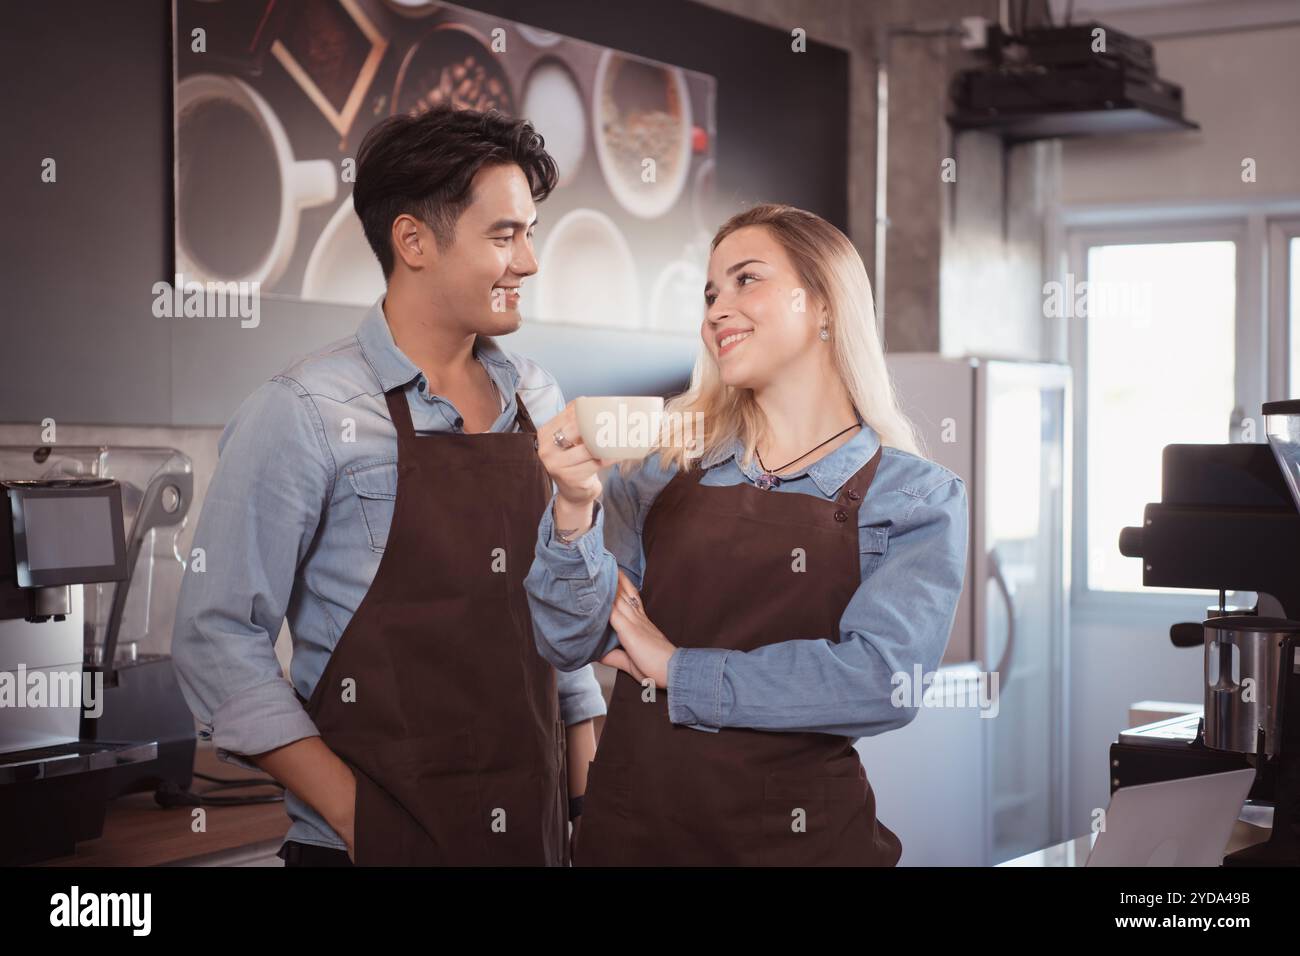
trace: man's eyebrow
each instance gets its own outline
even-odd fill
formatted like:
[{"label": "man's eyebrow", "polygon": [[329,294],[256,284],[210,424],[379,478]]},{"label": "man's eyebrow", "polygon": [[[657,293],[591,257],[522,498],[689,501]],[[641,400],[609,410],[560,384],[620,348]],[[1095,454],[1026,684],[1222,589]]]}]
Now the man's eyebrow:
[{"label": "man's eyebrow", "polygon": [[[763,260],[752,258],[737,263],[729,267],[726,271],[726,275],[731,275],[740,269],[747,265],[758,263],[759,264],[767,264]],[[714,283],[711,280],[706,283],[704,290],[706,294],[710,288],[714,287]]]},{"label": "man's eyebrow", "polygon": [[[509,219],[502,219],[495,222],[488,227],[488,232],[495,232],[504,229],[517,230],[521,228],[525,228],[529,225],[519,220]],[[539,217],[534,219],[531,225],[535,227],[539,221]]]}]

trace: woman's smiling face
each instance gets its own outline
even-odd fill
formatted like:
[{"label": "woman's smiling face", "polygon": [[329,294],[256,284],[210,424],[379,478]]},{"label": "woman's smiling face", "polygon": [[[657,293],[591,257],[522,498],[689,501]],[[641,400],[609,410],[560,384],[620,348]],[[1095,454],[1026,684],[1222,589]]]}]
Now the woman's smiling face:
[{"label": "woman's smiling face", "polygon": [[820,311],[805,289],[788,255],[765,226],[746,226],[723,238],[711,255],[705,292],[706,312],[700,335],[718,366],[722,381],[729,386],[753,389],[768,385],[781,369],[798,360],[819,344]]}]

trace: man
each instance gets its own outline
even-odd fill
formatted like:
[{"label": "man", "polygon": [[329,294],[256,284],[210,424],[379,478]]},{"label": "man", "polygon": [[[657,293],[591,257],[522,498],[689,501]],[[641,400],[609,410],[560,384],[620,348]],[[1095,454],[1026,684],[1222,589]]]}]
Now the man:
[{"label": "man", "polygon": [[[566,404],[552,375],[491,339],[517,329],[520,283],[538,270],[532,242],[536,208],[556,186],[556,166],[530,124],[501,116],[445,109],[388,118],[369,131],[359,149],[353,203],[388,285],[354,334],[299,361],[257,389],[228,424],[195,538],[205,565],[188,569],[180,597],[172,651],[186,697],[223,760],[262,768],[285,785],[291,827],[280,853],[288,865],[411,864],[562,864],[568,861],[567,820],[579,806],[595,744],[591,720],[606,709],[591,669],[560,675],[537,654],[523,584],[552,485],[538,458],[535,425],[556,415]],[[292,686],[283,678],[272,647],[286,614],[293,639]]]}]

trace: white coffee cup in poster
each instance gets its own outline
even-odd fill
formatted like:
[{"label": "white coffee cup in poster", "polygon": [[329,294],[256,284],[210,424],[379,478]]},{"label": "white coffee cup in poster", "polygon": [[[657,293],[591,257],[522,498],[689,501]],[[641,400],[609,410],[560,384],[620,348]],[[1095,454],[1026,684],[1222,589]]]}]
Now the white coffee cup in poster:
[{"label": "white coffee cup in poster", "polygon": [[262,97],[241,79],[213,74],[195,74],[179,82],[176,92],[177,269],[189,279],[200,281],[255,281],[265,288],[275,285],[292,256],[298,236],[300,211],[332,201],[337,194],[338,170],[329,160],[296,160],[281,121]]}]

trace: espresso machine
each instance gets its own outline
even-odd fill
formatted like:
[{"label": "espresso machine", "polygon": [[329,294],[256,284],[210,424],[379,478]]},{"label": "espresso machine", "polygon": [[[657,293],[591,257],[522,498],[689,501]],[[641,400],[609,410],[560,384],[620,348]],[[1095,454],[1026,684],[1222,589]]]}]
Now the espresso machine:
[{"label": "espresso machine", "polygon": [[181,693],[167,648],[184,561],[175,547],[193,496],[191,460],[173,449],[88,446],[0,446],[0,487],[5,513],[0,519],[0,792],[0,864],[26,863],[72,853],[77,842],[100,837],[108,801],[127,792],[191,785],[196,738],[193,717]]},{"label": "espresso machine", "polygon": [[[1247,799],[1253,805],[1273,807],[1270,838],[1225,856],[1224,866],[1300,866],[1300,675],[1295,654],[1300,645],[1300,399],[1263,404],[1268,443],[1169,445],[1163,449],[1161,502],[1145,505],[1143,526],[1122,529],[1119,546],[1123,555],[1142,559],[1144,586],[1218,590],[1219,605],[1207,609],[1206,621],[1172,624],[1169,637],[1175,646],[1201,648],[1204,655],[1204,713],[1171,718],[1123,732],[1110,748],[1111,792],[1121,787],[1246,768],[1257,772]],[[1225,605],[1225,591],[1257,594],[1254,605],[1238,608]]]}]

